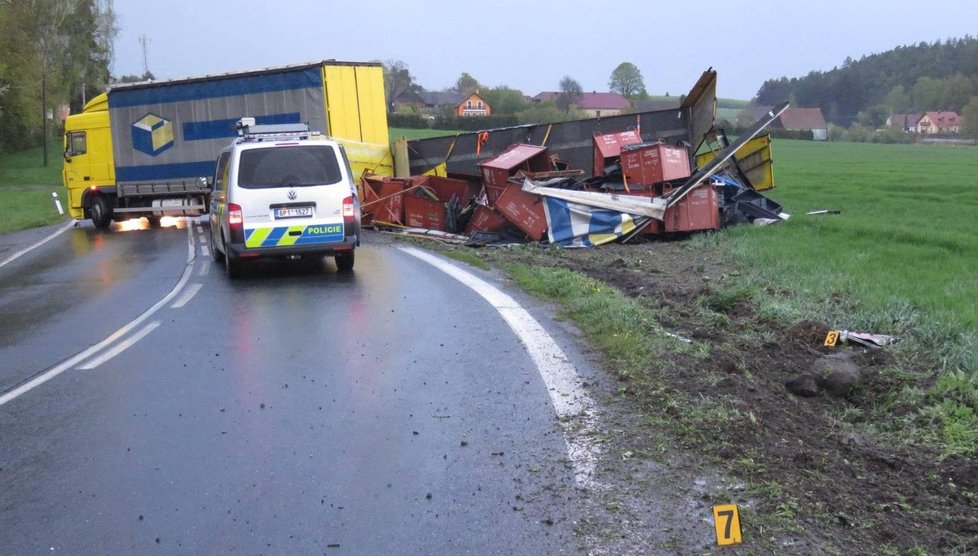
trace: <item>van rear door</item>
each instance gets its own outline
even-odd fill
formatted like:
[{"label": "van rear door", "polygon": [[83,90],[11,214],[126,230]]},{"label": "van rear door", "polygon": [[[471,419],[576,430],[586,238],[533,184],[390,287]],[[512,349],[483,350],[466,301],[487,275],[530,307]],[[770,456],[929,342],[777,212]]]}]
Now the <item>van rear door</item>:
[{"label": "van rear door", "polygon": [[312,141],[280,142],[270,149],[267,144],[240,150],[236,180],[232,202],[241,206],[244,219],[245,249],[280,248],[284,251],[293,246],[314,246],[342,242],[345,234],[343,212],[343,200],[350,195],[347,172],[334,145]]}]

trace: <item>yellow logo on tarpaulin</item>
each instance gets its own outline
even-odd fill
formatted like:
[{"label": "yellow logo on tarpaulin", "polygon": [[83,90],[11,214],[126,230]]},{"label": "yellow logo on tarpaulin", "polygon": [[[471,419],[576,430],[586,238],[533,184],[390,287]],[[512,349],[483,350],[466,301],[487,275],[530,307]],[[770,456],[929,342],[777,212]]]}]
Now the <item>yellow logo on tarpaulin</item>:
[{"label": "yellow logo on tarpaulin", "polygon": [[173,125],[170,121],[154,114],[148,114],[132,124],[132,140],[133,148],[151,156],[156,156],[174,145]]}]

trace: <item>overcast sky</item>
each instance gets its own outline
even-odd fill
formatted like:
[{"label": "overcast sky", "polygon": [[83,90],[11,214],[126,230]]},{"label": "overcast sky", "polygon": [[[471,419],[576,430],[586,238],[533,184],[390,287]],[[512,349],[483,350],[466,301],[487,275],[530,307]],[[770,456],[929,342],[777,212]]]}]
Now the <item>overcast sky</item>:
[{"label": "overcast sky", "polygon": [[831,70],[849,56],[857,58],[903,45],[978,34],[978,0],[933,0],[926,2],[903,0],[753,0],[742,2],[703,0],[642,1],[606,0],[492,0],[484,2],[454,2],[426,0],[162,0],[113,0],[119,24],[113,75],[143,73],[142,35],[148,37],[148,67],[159,80],[291,64],[331,58],[344,61],[403,60],[419,84],[432,91],[452,86],[463,71],[471,74],[486,86],[508,85],[530,95],[556,88],[565,74],[580,82],[585,91],[607,91],[610,72],[626,60],[640,68],[649,94],[684,94],[708,66],[717,69],[719,96],[749,100],[767,78],[802,76],[813,70]]}]

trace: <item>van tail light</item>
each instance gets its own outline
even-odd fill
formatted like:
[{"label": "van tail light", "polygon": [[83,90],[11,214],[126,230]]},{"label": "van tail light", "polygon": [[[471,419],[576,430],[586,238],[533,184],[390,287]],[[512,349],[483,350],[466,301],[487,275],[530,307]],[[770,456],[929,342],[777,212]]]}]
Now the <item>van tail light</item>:
[{"label": "van tail light", "polygon": [[343,200],[343,204],[344,234],[348,236],[359,233],[356,227],[357,223],[357,213],[359,209],[356,202],[356,197],[350,196]]},{"label": "van tail light", "polygon": [[244,241],[243,220],[242,210],[239,204],[229,203],[227,206],[228,220],[230,239],[231,243],[240,243]]}]

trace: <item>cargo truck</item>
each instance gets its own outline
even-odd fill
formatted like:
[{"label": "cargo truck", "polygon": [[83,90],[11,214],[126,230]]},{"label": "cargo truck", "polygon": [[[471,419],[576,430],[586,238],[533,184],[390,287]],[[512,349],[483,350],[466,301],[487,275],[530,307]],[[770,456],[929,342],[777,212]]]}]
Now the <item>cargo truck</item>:
[{"label": "cargo truck", "polygon": [[67,192],[69,214],[76,219],[91,219],[96,227],[106,230],[113,221],[145,216],[154,224],[163,216],[195,216],[207,213],[217,156],[237,135],[236,123],[243,117],[253,117],[257,124],[308,124],[311,129],[321,130],[344,145],[356,179],[364,172],[390,176],[393,171],[388,135],[382,68],[380,64],[327,61],[238,73],[163,81],[111,85],[108,91],[93,98],[80,114],[69,116],[65,125],[63,182]]}]

